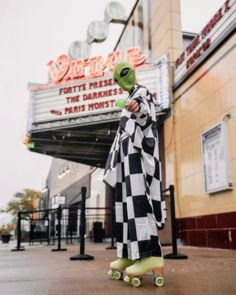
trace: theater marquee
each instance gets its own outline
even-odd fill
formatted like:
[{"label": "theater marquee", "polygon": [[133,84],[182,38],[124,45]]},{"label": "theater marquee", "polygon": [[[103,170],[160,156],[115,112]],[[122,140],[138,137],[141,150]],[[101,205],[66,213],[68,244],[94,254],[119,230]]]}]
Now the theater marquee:
[{"label": "theater marquee", "polygon": [[[52,81],[47,84],[41,85],[29,84],[30,96],[30,123],[29,130],[40,129],[51,126],[56,126],[58,121],[65,126],[71,124],[71,120],[78,118],[93,117],[93,122],[95,116],[100,114],[109,115],[110,113],[119,112],[120,110],[116,105],[116,100],[122,98],[127,98],[128,94],[121,89],[114,81],[112,75],[114,66],[121,60],[121,53],[118,51],[108,54],[107,60],[100,57],[93,57],[86,61],[81,60],[71,61],[67,55],[59,56],[56,62],[52,61],[48,62],[50,76]],[[168,62],[166,55],[154,64],[144,64],[145,58],[140,52],[139,48],[131,48],[126,51],[126,59],[136,67],[137,79],[141,84],[146,86],[152,94],[153,98],[158,110],[169,109],[169,85]],[[97,120],[101,119],[97,116]]]}]

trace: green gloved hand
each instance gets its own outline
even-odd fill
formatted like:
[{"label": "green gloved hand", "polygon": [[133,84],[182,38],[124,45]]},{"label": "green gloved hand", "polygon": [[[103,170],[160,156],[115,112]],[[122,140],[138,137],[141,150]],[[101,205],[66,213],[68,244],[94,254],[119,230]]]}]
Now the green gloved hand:
[{"label": "green gloved hand", "polygon": [[127,99],[117,99],[116,102],[116,106],[123,109],[124,108],[126,107],[127,103]]}]

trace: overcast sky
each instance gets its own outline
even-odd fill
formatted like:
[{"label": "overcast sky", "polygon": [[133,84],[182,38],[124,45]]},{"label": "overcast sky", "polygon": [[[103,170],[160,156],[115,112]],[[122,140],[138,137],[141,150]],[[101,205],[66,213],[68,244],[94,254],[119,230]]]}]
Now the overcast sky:
[{"label": "overcast sky", "polygon": [[[105,6],[110,1],[104,0],[8,0],[0,0],[0,34],[1,38],[0,55],[0,84],[1,104],[0,113],[1,145],[0,162],[1,166],[0,179],[0,207],[4,206],[13,196],[16,192],[26,188],[31,188],[37,190],[42,190],[48,173],[51,161],[50,157],[30,152],[25,147],[22,142],[26,131],[27,114],[29,98],[27,88],[28,82],[46,83],[48,74],[47,62],[63,53],[67,53],[70,43],[76,40],[85,41],[88,24],[95,20],[103,20]],[[181,0],[182,16],[182,27],[183,31],[199,32],[225,0]],[[103,55],[112,50],[121,30],[121,25],[112,25],[112,32],[106,42],[94,45],[92,53]],[[135,0],[119,0],[129,12]]]}]

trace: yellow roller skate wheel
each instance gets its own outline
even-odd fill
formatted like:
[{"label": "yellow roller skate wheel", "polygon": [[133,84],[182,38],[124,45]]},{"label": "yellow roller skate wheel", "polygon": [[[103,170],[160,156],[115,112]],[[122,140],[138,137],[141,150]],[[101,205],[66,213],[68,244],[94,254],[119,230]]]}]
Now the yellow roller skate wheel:
[{"label": "yellow roller skate wheel", "polygon": [[119,271],[114,271],[112,277],[113,275],[113,278],[117,280],[121,280],[123,275],[123,273]]},{"label": "yellow roller skate wheel", "polygon": [[135,277],[131,279],[131,282],[132,286],[137,287],[139,287],[141,284],[141,280],[139,278]]},{"label": "yellow roller skate wheel", "polygon": [[164,284],[164,278],[162,276],[159,276],[155,277],[154,281],[155,279],[155,285],[159,287],[162,287]]}]

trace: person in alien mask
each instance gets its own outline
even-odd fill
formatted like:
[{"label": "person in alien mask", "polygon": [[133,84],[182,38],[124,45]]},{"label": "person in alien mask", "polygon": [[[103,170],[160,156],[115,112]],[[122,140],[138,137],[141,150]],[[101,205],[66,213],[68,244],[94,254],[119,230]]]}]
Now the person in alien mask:
[{"label": "person in alien mask", "polygon": [[104,175],[104,182],[116,189],[115,211],[116,219],[116,230],[117,252],[118,260],[111,262],[108,274],[117,279],[122,279],[124,269],[126,275],[124,280],[137,287],[140,285],[140,276],[149,271],[153,271],[156,285],[162,286],[164,282],[162,275],[163,271],[164,261],[162,255],[162,251],[158,235],[158,230],[164,226],[166,216],[165,203],[161,199],[161,169],[159,157],[158,139],[155,110],[151,94],[146,88],[136,83],[135,69],[128,63],[124,62],[117,64],[114,70],[114,80],[121,88],[129,93],[126,106],[122,109],[118,130],[109,154],[106,165]]}]

